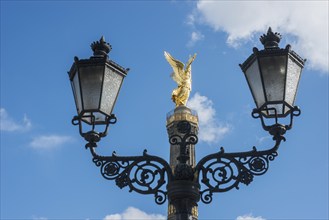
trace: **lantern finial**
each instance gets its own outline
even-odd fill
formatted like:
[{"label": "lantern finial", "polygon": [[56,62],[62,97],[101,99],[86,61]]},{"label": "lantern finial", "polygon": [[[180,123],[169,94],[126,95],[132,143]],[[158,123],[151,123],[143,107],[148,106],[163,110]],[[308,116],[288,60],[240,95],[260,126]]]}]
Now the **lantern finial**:
[{"label": "lantern finial", "polygon": [[263,44],[265,49],[271,49],[278,48],[279,43],[281,39],[281,34],[276,32],[274,33],[273,34],[272,30],[270,26],[269,28],[266,35],[264,33],[260,38],[260,40],[262,44]]},{"label": "lantern finial", "polygon": [[103,35],[99,41],[92,42],[91,47],[94,53],[94,56],[107,56],[107,55],[111,50],[112,48],[110,44],[106,42],[105,43],[105,39]]}]

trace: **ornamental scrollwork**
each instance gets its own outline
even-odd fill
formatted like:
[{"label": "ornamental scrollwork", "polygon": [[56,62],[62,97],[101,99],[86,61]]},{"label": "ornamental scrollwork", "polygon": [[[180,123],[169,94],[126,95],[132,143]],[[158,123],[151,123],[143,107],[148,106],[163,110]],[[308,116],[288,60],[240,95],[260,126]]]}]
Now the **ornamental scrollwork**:
[{"label": "ornamental scrollwork", "polygon": [[277,149],[282,139],[278,139],[274,147],[269,150],[263,151],[259,151],[254,147],[252,151],[237,153],[225,153],[223,148],[217,153],[209,155],[200,160],[195,169],[196,175],[197,176],[196,181],[201,180],[202,186],[200,190],[201,201],[207,204],[211,202],[213,193],[218,192],[226,192],[234,188],[239,189],[240,182],[248,186],[253,181],[254,177],[265,174],[268,170],[270,161],[273,161],[278,154]]},{"label": "ornamental scrollwork", "polygon": [[[100,172],[105,179],[114,181],[119,188],[128,188],[130,192],[136,192],[142,194],[154,194],[156,204],[162,204],[167,200],[168,196],[167,185],[178,186],[181,182],[188,181],[198,183],[194,189],[201,201],[207,204],[211,202],[213,193],[226,192],[234,188],[239,189],[240,183],[248,185],[253,181],[255,176],[259,176],[265,174],[269,168],[270,162],[274,160],[278,154],[277,151],[282,140],[285,140],[284,135],[287,128],[279,124],[271,127],[270,132],[276,145],[268,150],[258,151],[254,146],[251,151],[234,153],[226,153],[222,147],[219,152],[208,155],[201,159],[195,167],[193,167],[187,163],[189,157],[188,146],[197,144],[198,138],[196,134],[192,132],[189,122],[185,121],[181,121],[177,125],[178,134],[169,135],[169,144],[179,146],[178,164],[175,167],[173,173],[172,169],[166,161],[160,157],[149,155],[146,150],[141,156],[122,157],[113,152],[112,156],[100,156],[95,151],[97,144],[94,142],[87,142],[86,147],[90,149],[95,165],[100,168]],[[172,199],[169,194],[169,200]]]},{"label": "ornamental scrollwork", "polygon": [[93,157],[93,161],[96,166],[100,167],[100,171],[103,177],[108,180],[115,180],[116,185],[120,188],[128,187],[130,192],[134,191],[141,194],[154,194],[155,198],[155,202],[158,204],[162,204],[166,201],[167,197],[167,192],[163,189],[166,182],[172,180],[172,173],[170,167],[167,162],[160,158],[155,156],[148,155],[145,150],[142,156],[127,157],[117,156],[115,152],[110,156],[101,156],[97,155],[93,147],[90,148]]}]

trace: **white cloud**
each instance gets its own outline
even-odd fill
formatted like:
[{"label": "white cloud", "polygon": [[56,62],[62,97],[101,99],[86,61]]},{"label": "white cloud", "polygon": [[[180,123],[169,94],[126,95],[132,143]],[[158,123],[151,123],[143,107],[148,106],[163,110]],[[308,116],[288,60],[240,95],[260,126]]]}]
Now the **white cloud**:
[{"label": "white cloud", "polygon": [[192,27],[196,27],[194,26],[195,24],[195,16],[193,14],[189,14],[187,17],[186,22],[186,24]]},{"label": "white cloud", "polygon": [[[270,25],[275,32],[279,32],[284,36],[291,35],[296,38],[296,42],[290,42],[296,52],[308,60],[307,65],[313,69],[329,73],[328,66],[328,38],[328,1],[205,1],[199,0],[196,5],[196,8],[189,17],[189,22],[197,22],[208,25],[216,31],[225,31],[228,35],[227,42],[230,46],[237,47],[243,42],[255,39],[254,37],[266,32]],[[285,45],[281,45],[283,48]]]},{"label": "white cloud", "polygon": [[35,220],[48,220],[48,218],[42,217],[37,217],[33,216],[32,219]]},{"label": "white cloud", "polygon": [[42,136],[35,137],[30,144],[31,147],[35,149],[45,150],[48,149],[53,149],[59,147],[64,144],[72,141],[73,139],[73,138],[69,136],[51,135],[40,135]]},{"label": "white cloud", "polygon": [[32,125],[32,124],[29,118],[28,118],[25,114],[22,122],[17,122],[13,119],[12,119],[4,108],[0,108],[0,130],[3,131],[13,132],[14,131],[26,131],[30,129]]},{"label": "white cloud", "polygon": [[266,219],[260,216],[256,217],[255,217],[250,214],[246,214],[248,215],[239,216],[235,219],[238,220],[266,220]]},{"label": "white cloud", "polygon": [[148,214],[136,208],[132,207],[128,207],[123,213],[119,214],[114,214],[108,215],[103,219],[106,220],[165,220],[166,218],[167,217],[160,214]]},{"label": "white cloud", "polygon": [[191,37],[188,43],[187,44],[188,47],[193,47],[195,44],[197,42],[204,39],[204,35],[200,32],[198,31],[194,31],[191,33]]},{"label": "white cloud", "polygon": [[231,129],[231,125],[230,125],[226,123],[220,123],[216,118],[216,112],[214,108],[213,109],[213,104],[211,100],[209,100],[206,96],[202,96],[198,93],[195,93],[193,97],[188,101],[187,106],[196,111],[197,111],[199,119],[199,137],[200,141],[203,141],[209,143],[213,143],[217,142],[225,136]]},{"label": "white cloud", "polygon": [[264,142],[272,139],[272,137],[268,135],[266,136],[258,137],[257,135],[256,138],[259,144],[263,144]]}]

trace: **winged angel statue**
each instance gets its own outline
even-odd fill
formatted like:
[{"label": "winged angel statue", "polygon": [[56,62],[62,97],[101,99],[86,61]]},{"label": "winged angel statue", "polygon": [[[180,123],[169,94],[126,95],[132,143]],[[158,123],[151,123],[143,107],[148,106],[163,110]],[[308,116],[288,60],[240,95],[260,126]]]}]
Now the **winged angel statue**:
[{"label": "winged angel statue", "polygon": [[171,76],[176,83],[178,84],[178,88],[174,89],[172,93],[172,99],[173,101],[176,105],[176,107],[183,105],[185,106],[189,97],[189,96],[191,89],[192,78],[191,77],[191,65],[195,58],[196,58],[196,54],[194,54],[194,56],[189,58],[188,62],[187,62],[185,70],[184,69],[184,64],[180,61],[173,58],[169,53],[165,51],[164,55],[166,59],[172,67],[173,68],[173,72]]}]

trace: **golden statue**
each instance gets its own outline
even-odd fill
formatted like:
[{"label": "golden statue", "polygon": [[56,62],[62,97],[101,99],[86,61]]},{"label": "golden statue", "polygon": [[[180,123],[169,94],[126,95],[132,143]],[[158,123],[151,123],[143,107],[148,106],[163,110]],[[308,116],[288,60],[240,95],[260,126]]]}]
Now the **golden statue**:
[{"label": "golden statue", "polygon": [[167,52],[165,50],[164,55],[166,59],[172,67],[174,72],[170,75],[177,84],[178,84],[178,88],[174,89],[172,93],[172,99],[176,106],[177,107],[182,105],[186,106],[187,100],[188,100],[191,89],[192,78],[191,77],[191,65],[195,58],[196,58],[196,54],[194,54],[194,56],[189,58],[188,62],[187,62],[185,70],[184,69],[184,65],[182,62],[175,59]]}]

